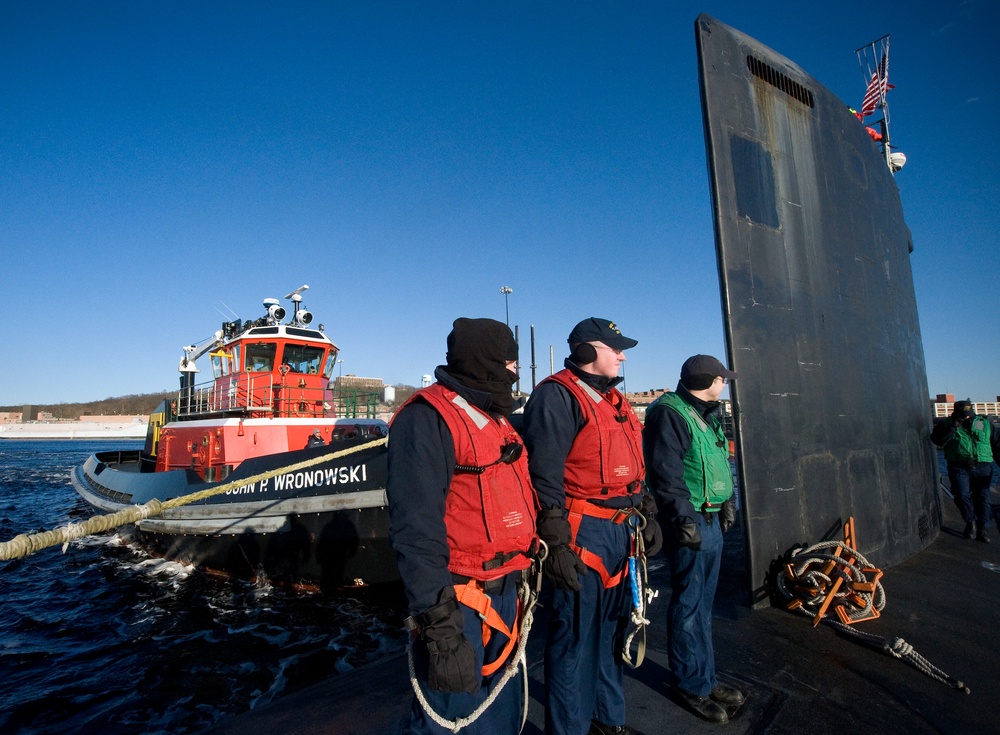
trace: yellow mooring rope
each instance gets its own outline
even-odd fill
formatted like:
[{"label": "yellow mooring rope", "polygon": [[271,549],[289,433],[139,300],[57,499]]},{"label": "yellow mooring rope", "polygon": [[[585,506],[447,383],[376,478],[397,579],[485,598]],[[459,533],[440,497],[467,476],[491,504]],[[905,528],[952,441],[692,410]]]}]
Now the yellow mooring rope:
[{"label": "yellow mooring rope", "polygon": [[388,439],[384,437],[367,443],[310,459],[253,476],[237,480],[163,502],[153,499],[144,504],[131,506],[110,514],[94,516],[80,523],[71,523],[56,529],[28,535],[21,534],[9,541],[0,542],[0,561],[21,558],[44,548],[62,544],[64,553],[69,542],[86,536],[103,532],[148,518],[157,516],[166,510],[179,507],[223,493],[233,488],[250,484],[337,459],[361,451],[387,444]]}]

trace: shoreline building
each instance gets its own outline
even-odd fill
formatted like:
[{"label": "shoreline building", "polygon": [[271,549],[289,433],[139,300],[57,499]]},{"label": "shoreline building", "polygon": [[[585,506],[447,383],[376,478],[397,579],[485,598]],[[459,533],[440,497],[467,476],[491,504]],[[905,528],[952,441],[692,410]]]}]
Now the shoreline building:
[{"label": "shoreline building", "polygon": [[[932,415],[934,419],[945,418],[951,415],[953,411],[955,400],[954,394],[937,394],[935,398],[931,400]],[[1000,417],[1000,396],[997,396],[995,401],[973,401],[973,409],[976,414],[984,416]]]}]

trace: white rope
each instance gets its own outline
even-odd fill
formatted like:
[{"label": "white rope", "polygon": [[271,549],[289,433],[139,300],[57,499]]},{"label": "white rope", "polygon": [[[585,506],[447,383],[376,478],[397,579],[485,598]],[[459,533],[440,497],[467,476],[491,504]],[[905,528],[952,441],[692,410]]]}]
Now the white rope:
[{"label": "white rope", "polygon": [[[815,617],[827,596],[825,591],[831,582],[831,577],[815,570],[806,571],[810,564],[832,562],[848,569],[853,581],[865,583],[867,579],[859,567],[874,567],[859,553],[842,542],[833,541],[821,543],[792,553],[792,565],[795,578],[800,582],[807,582],[819,589],[819,593],[804,598],[796,596],[787,586],[787,569],[783,568],[776,578],[776,586],[786,600],[796,599],[803,604],[797,607],[797,611],[811,618]],[[969,694],[970,690],[964,683],[949,676],[915,651],[912,645],[901,638],[890,639],[861,631],[827,614],[822,618],[822,622],[840,631],[913,666],[926,675],[957,690]],[[876,582],[874,593],[853,592],[849,588],[835,597],[854,593],[866,601],[866,606],[859,612],[847,615],[852,619],[867,617],[873,608],[881,612],[885,605],[885,594],[880,582]],[[830,548],[840,548],[848,552],[855,560],[854,565],[839,555],[820,553]]]},{"label": "white rope", "polygon": [[517,646],[511,660],[505,668],[502,676],[486,699],[469,715],[451,720],[446,719],[436,712],[426,698],[417,678],[415,670],[413,651],[414,638],[412,636],[407,646],[408,664],[411,685],[418,701],[431,720],[441,727],[454,733],[473,723],[494,703],[504,688],[520,669],[524,671],[524,710],[522,718],[522,728],[527,717],[528,693],[528,681],[526,651],[528,635],[533,621],[533,611],[538,599],[525,578],[519,585],[518,598],[523,602],[523,610],[520,633]]}]

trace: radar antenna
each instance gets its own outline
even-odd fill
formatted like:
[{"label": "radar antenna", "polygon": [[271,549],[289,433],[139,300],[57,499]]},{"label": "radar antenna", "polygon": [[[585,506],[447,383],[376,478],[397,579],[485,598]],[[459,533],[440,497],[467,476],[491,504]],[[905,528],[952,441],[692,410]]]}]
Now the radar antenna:
[{"label": "radar antenna", "polygon": [[310,287],[307,285],[303,285],[286,295],[285,298],[291,300],[294,306],[292,319],[292,323],[304,326],[309,324],[312,320],[312,314],[300,306],[302,299],[301,294]]}]

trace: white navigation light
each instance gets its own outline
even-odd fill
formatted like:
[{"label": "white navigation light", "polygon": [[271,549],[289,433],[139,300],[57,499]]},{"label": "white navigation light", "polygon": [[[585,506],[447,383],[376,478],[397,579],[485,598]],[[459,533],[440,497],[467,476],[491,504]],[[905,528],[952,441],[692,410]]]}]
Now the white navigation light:
[{"label": "white navigation light", "polygon": [[286,313],[284,308],[280,306],[280,304],[278,300],[274,298],[267,298],[262,302],[267,312],[268,321],[271,323],[278,323],[284,318]]},{"label": "white navigation light", "polygon": [[312,313],[304,309],[297,311],[297,320],[300,324],[305,325],[310,324],[313,319]]}]

